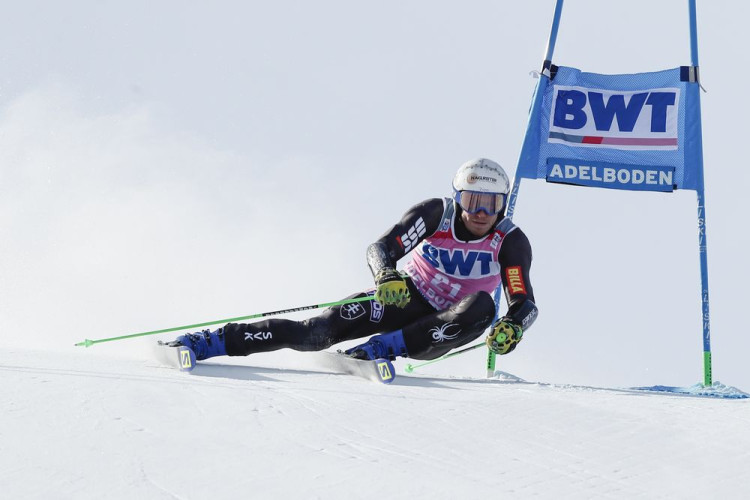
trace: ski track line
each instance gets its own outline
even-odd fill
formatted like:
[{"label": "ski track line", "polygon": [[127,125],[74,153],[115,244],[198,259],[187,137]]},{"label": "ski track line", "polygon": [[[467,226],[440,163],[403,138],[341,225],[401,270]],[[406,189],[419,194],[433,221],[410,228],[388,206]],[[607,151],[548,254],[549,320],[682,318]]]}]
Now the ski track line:
[{"label": "ski track line", "polygon": [[[140,483],[143,484],[144,483],[152,486],[157,492],[161,493],[169,498],[177,500],[185,500],[187,498],[174,493],[168,489],[162,486],[150,476],[145,469],[143,464],[141,461],[139,464],[140,479]],[[148,494],[149,498],[151,495],[151,491]]]},{"label": "ski track line", "polygon": [[[317,452],[322,451],[337,457],[347,459],[363,459],[374,463],[385,460],[395,459],[401,462],[405,461],[417,463],[435,469],[436,463],[434,457],[424,456],[417,450],[412,450],[400,445],[396,442],[363,431],[360,427],[346,425],[345,421],[333,421],[331,426],[337,430],[332,436],[333,445],[324,443],[320,446],[313,444],[304,447],[310,451]],[[307,390],[302,394],[296,390],[287,394],[285,388],[274,392],[274,397],[279,406],[279,410],[283,415],[292,417],[297,421],[308,421],[311,415],[314,419],[330,419],[331,414],[338,413],[336,401],[309,395]],[[366,414],[368,409],[383,411],[383,406],[372,400],[372,393],[383,390],[390,391],[387,387],[348,377],[342,380],[342,391],[347,384],[362,387],[362,393],[350,402]],[[391,412],[392,425],[398,425],[397,418],[400,413],[419,420],[425,419],[407,409],[396,413]],[[456,473],[456,465],[436,466],[447,473],[451,472]],[[326,394],[340,394],[341,391],[327,391]],[[440,417],[439,422],[449,423],[446,419]],[[278,400],[279,396],[284,396],[283,402]],[[325,377],[336,376],[323,374]],[[466,469],[467,473],[474,469]]]}]

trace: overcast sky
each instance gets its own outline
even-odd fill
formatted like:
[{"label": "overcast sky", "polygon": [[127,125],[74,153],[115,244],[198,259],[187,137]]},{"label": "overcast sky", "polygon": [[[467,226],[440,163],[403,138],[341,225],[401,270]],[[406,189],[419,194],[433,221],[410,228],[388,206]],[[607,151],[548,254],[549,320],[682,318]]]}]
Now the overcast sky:
[{"label": "overcast sky", "polygon": [[[480,155],[493,158],[514,173],[535,81],[528,73],[541,65],[554,7],[554,0],[441,2],[427,1],[283,1],[269,2],[13,2],[6,6],[0,24],[0,330],[5,344],[67,350],[75,342],[333,300],[372,285],[364,250],[412,205],[428,197],[450,195],[450,180],[460,163]],[[690,385],[703,379],[695,192],[656,194],[578,188],[524,181],[514,221],[529,235],[534,251],[532,277],[541,316],[515,353],[500,360],[502,368],[529,380],[597,385]],[[748,390],[750,381],[745,355],[750,349],[745,323],[748,236],[743,224],[748,176],[745,158],[747,101],[736,89],[746,77],[742,37],[750,9],[743,2],[698,3],[704,130],[709,265],[715,379]],[[553,61],[594,72],[621,73],[656,70],[690,64],[686,0],[611,2],[567,0]],[[483,376],[483,353],[477,351],[435,366],[435,372]],[[135,352],[136,340],[90,348],[91,355]]]}]

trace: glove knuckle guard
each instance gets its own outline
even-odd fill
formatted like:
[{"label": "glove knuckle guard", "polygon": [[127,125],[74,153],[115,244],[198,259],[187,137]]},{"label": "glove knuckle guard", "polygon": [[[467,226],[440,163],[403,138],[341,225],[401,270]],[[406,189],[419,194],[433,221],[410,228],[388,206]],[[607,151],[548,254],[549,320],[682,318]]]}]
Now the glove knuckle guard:
[{"label": "glove knuckle guard", "polygon": [[405,281],[401,275],[394,269],[382,269],[375,277],[377,289],[375,297],[378,301],[385,305],[395,305],[398,307],[403,307],[410,301],[410,294]]},{"label": "glove knuckle guard", "polygon": [[514,350],[516,346],[522,339],[522,330],[516,326],[501,320],[494,325],[492,333],[488,336],[486,342],[489,349],[495,353],[501,355],[506,354]]}]

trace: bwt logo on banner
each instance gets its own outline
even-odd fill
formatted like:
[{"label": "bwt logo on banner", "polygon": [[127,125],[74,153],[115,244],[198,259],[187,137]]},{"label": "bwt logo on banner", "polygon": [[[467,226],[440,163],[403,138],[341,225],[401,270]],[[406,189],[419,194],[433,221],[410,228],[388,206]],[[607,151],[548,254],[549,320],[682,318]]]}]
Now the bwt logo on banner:
[{"label": "bwt logo on banner", "polygon": [[549,142],[576,146],[638,150],[674,150],[678,148],[678,115],[680,88],[664,88],[634,91],[614,91],[561,85],[555,87],[550,118]]}]

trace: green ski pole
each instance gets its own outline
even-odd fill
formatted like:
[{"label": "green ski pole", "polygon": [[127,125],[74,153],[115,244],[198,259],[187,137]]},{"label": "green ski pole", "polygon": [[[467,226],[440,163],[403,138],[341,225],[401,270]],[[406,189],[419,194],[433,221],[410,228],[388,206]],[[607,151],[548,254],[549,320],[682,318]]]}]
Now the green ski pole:
[{"label": "green ski pole", "polygon": [[172,332],[181,330],[194,329],[221,323],[228,323],[264,317],[327,307],[369,301],[374,299],[374,296],[368,296],[333,302],[325,303],[275,311],[254,314],[245,316],[223,319],[200,323],[132,334],[109,338],[92,340],[88,339],[73,345],[88,347],[95,344],[157,334]]},{"label": "green ski pole", "polygon": [[488,349],[487,364],[487,378],[492,378],[494,375],[496,364],[496,354],[492,351]]},{"label": "green ski pole", "polygon": [[487,345],[483,342],[478,344],[444,355],[438,358],[417,364],[407,364],[404,370],[408,373],[411,373],[417,368],[440,361],[456,356],[475,349]]}]

